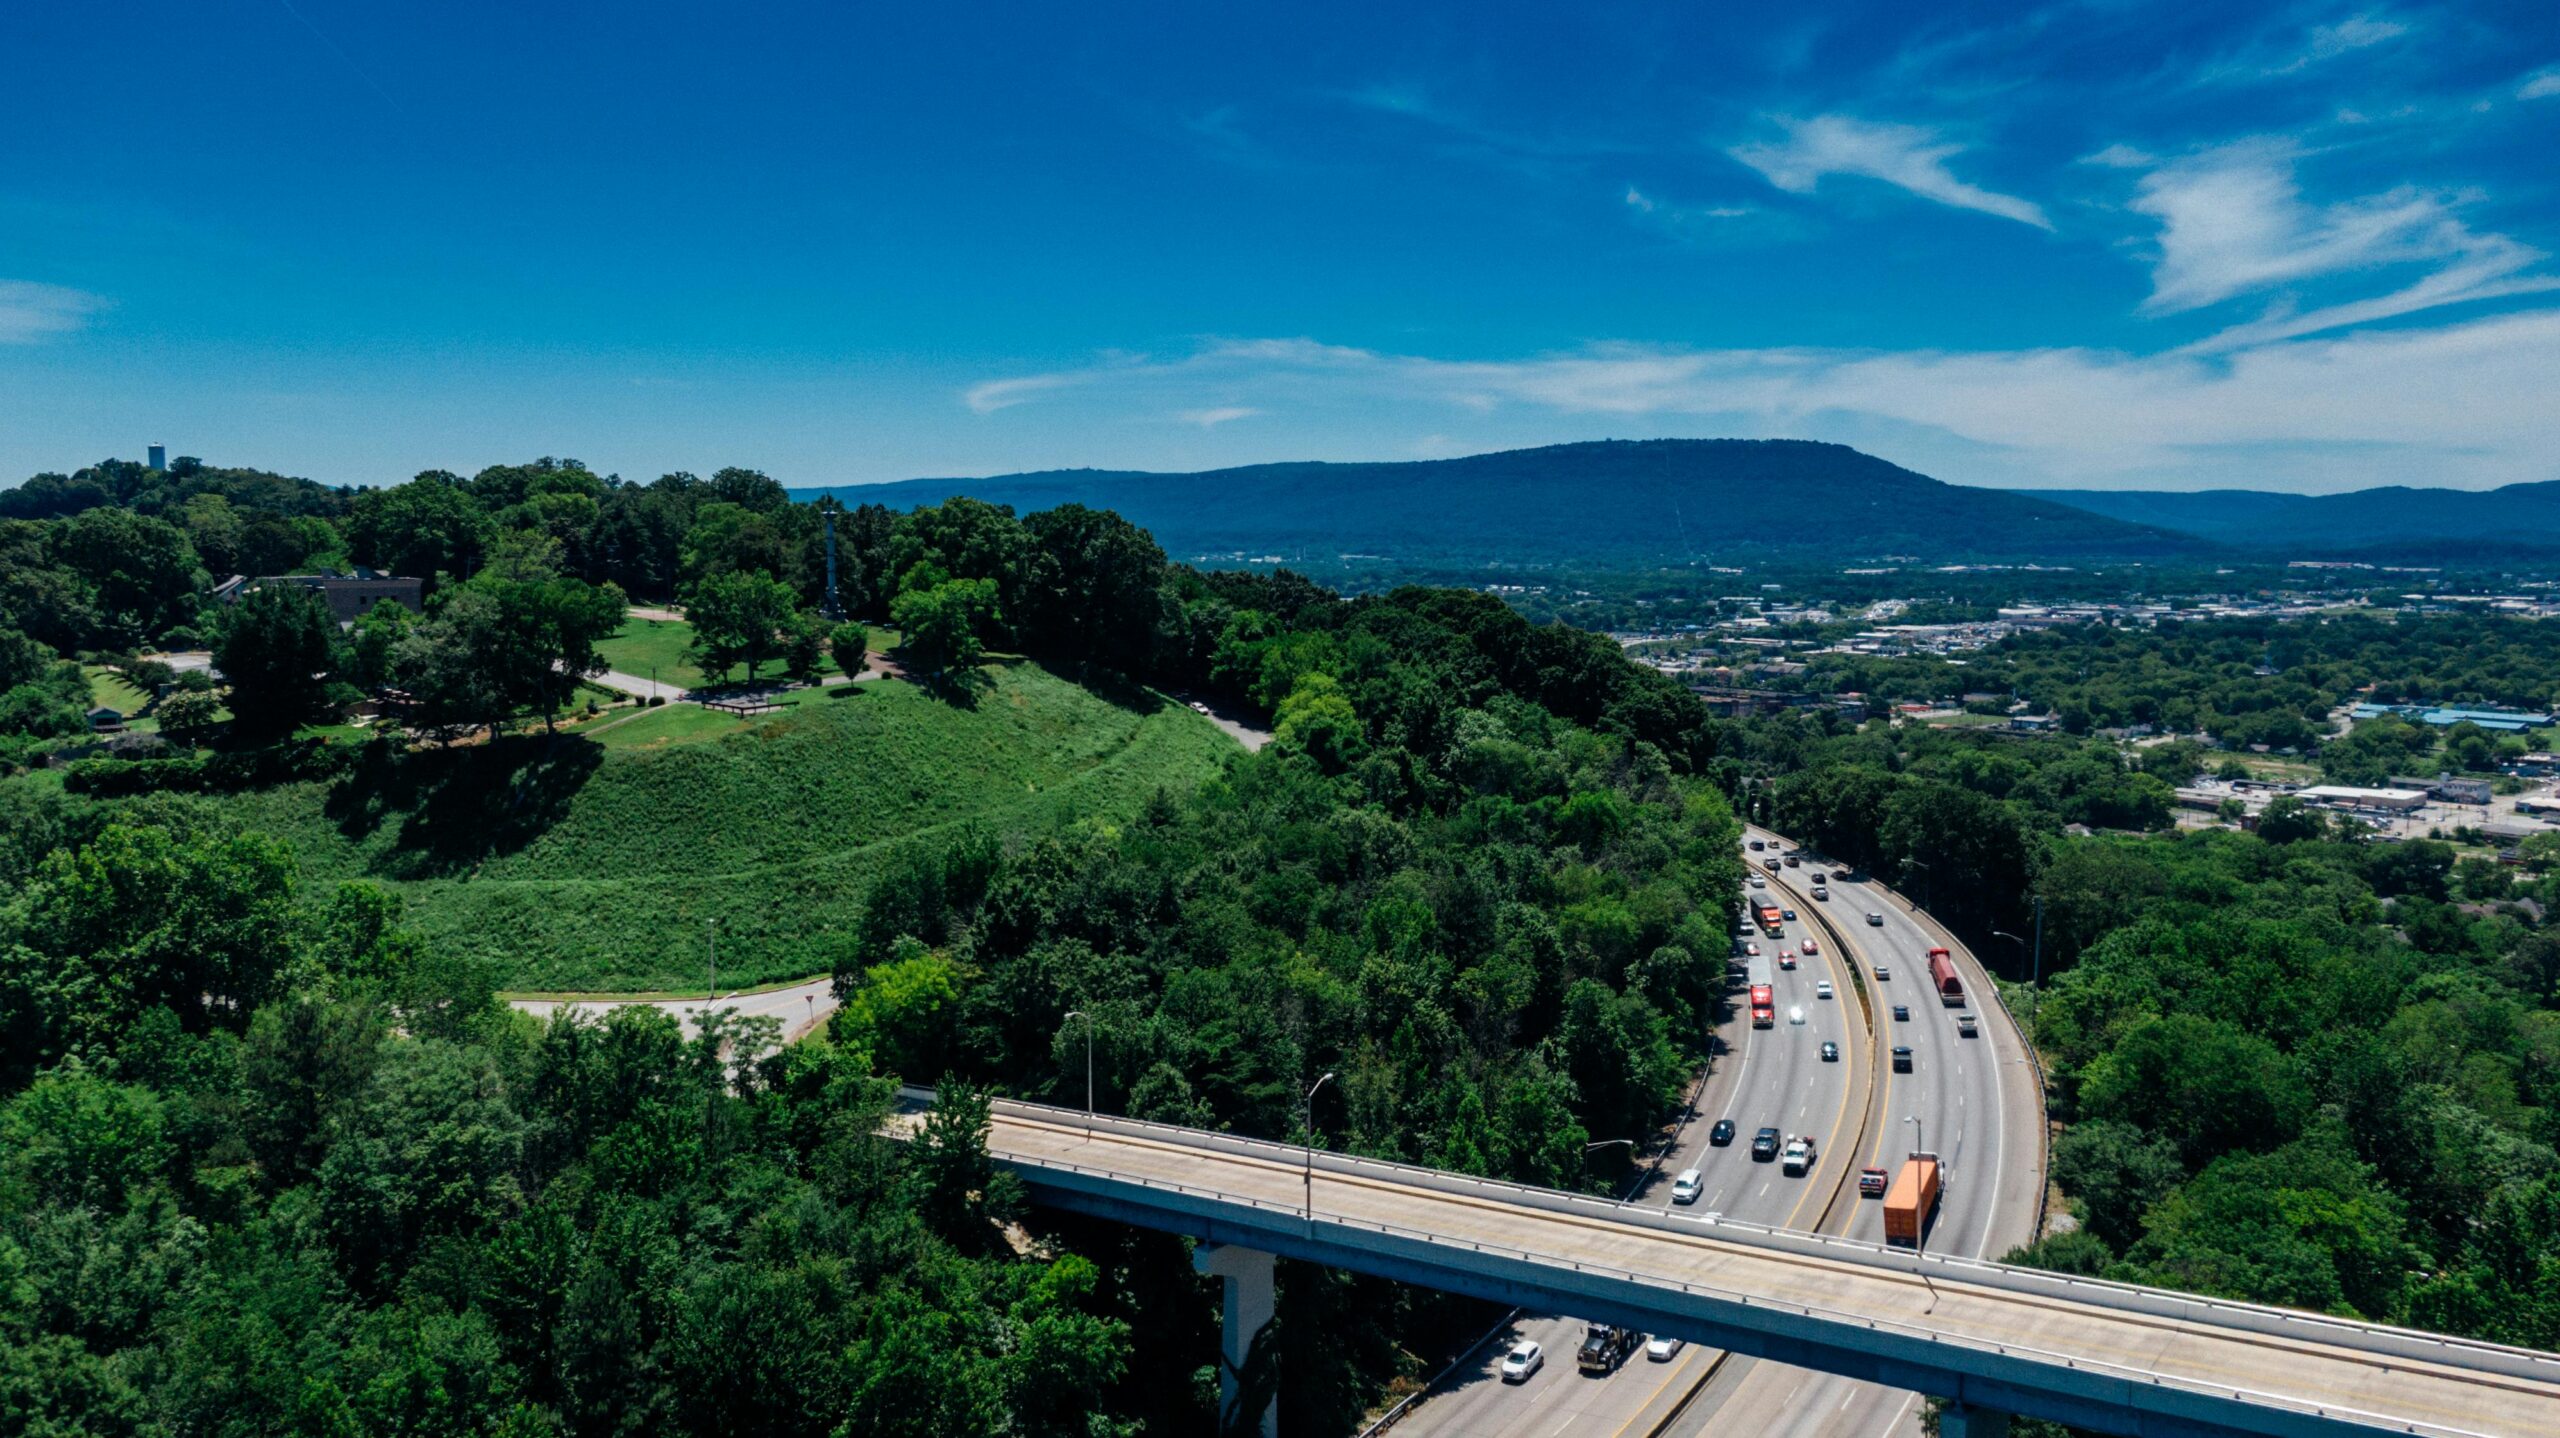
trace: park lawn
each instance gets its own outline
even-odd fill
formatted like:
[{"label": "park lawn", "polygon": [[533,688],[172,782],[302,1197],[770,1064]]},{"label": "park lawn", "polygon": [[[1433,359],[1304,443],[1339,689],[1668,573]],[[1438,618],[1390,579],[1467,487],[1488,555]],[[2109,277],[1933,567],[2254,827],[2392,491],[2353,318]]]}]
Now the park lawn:
[{"label": "park lawn", "polygon": [[[634,618],[597,647],[613,671],[644,678],[655,677],[659,682],[680,685],[688,689],[704,687],[713,681],[685,655],[694,638],[690,624],[680,621]],[[871,652],[882,653],[896,644],[900,636],[879,626],[866,626],[870,631]],[[759,668],[759,679],[778,679],[781,665],[767,663]],[[830,657],[822,660],[822,674],[832,676],[841,672]],[[733,668],[726,677],[729,681],[744,681],[744,667]]]},{"label": "park lawn", "polygon": [[595,741],[609,749],[655,749],[733,734],[745,727],[746,721],[729,714],[688,703],[673,703],[635,716],[595,734]]},{"label": "park lawn", "polygon": [[373,879],[404,898],[408,922],[441,947],[487,963],[505,988],[586,992],[681,989],[697,980],[704,921],[720,923],[722,973],[745,985],[831,971],[873,876],[896,853],[976,825],[1009,840],[1127,818],[1160,789],[1182,794],[1219,772],[1236,751],[1231,739],[1183,707],[1142,691],[1102,696],[1027,663],[992,665],[965,705],[896,680],[800,691],[782,712],[745,720],[677,703],[646,712],[594,738],[527,736],[385,760],[337,782],[290,785],[205,799],[244,824],[287,840],[308,882]]},{"label": "park lawn", "polygon": [[103,705],[115,708],[126,716],[126,728],[138,732],[156,732],[159,726],[157,717],[138,717],[152,698],[113,670],[93,665],[82,667],[88,677],[92,706]]}]

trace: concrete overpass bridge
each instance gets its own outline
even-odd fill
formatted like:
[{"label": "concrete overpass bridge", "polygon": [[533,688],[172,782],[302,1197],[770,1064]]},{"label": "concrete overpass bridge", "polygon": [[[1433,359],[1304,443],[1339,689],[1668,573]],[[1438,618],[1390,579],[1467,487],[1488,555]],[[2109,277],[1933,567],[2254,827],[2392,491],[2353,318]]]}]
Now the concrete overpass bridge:
[{"label": "concrete overpass bridge", "polygon": [[[1239,1137],[1003,1100],[995,1104],[987,1145],[1042,1204],[1202,1239],[1201,1270],[1225,1277],[1231,1370],[1271,1311],[1271,1256],[1284,1256],[1544,1311],[1563,1312],[1954,1400],[1949,1431],[1998,1433],[2014,1413],[2130,1436],[2415,1434],[2435,1438],[2560,1434],[2560,1356],[2315,1315],[2109,1283],[1702,1217]],[[928,1091],[907,1090],[910,1109],[931,1103]]]}]

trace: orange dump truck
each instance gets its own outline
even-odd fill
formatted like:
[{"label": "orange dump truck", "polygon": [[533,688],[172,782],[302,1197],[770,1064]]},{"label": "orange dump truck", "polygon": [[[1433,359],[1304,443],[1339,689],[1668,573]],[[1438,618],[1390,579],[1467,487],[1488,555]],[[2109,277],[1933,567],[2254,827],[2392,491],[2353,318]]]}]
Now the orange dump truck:
[{"label": "orange dump truck", "polygon": [[1883,1214],[1886,1240],[1889,1245],[1916,1247],[1941,1198],[1941,1170],[1938,1156],[1933,1153],[1912,1153],[1895,1176],[1884,1199]]}]

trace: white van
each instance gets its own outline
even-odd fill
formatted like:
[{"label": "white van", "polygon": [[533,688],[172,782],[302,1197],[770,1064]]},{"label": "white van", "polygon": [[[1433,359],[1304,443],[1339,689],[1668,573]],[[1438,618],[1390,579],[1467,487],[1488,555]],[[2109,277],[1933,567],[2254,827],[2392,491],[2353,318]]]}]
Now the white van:
[{"label": "white van", "polygon": [[1675,1176],[1672,1192],[1673,1203],[1685,1205],[1695,1203],[1702,1190],[1702,1176],[1698,1169],[1693,1168],[1682,1171]]}]

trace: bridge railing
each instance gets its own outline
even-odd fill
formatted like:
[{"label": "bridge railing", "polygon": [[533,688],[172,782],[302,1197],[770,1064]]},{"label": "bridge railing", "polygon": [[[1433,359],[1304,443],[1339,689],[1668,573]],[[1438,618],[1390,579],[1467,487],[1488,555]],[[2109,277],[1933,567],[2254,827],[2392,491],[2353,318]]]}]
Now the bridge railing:
[{"label": "bridge railing", "polygon": [[[996,1109],[1060,1127],[1079,1127],[1343,1176],[1366,1176],[1457,1196],[1496,1199],[1530,1209],[1602,1218],[1681,1236],[1896,1272],[1931,1272],[1945,1279],[2010,1292],[2086,1303],[2112,1310],[2350,1348],[2369,1353],[2560,1384],[2560,1355],[2374,1323],[2001,1264],[1990,1260],[1913,1253],[1845,1237],[1795,1231],[1715,1215],[1693,1214],[1599,1197],[1295,1145],[1001,1098]],[[1162,1180],[1095,1167],[1146,1187],[1165,1188]],[[1293,1213],[1297,1208],[1232,1194],[1236,1201]],[[910,1102],[930,1102],[929,1090],[902,1090]]]},{"label": "bridge railing", "polygon": [[1004,1161],[1053,1174],[1098,1181],[1091,1187],[1126,1185],[1212,1204],[1239,1207],[1305,1225],[1300,1236],[1311,1243],[1333,1230],[1337,1244],[1345,1232],[1372,1234],[1431,1249],[1493,1257],[1533,1267],[1599,1277],[1645,1289],[1725,1302],[1747,1310],[1782,1313],[1870,1333],[1895,1335],[1913,1342],[2040,1363],[2107,1378],[2134,1388],[2171,1390],[2387,1428],[2430,1438],[2496,1438],[2487,1432],[2422,1421],[2341,1404],[2312,1402],[2294,1395],[2197,1381],[2055,1350],[1948,1334],[1928,1327],[1755,1295],[1710,1284],[1662,1276],[1518,1246],[1456,1239],[1427,1230],[1321,1211],[1309,1218],[1299,1205],[1060,1159],[1032,1158]]}]

